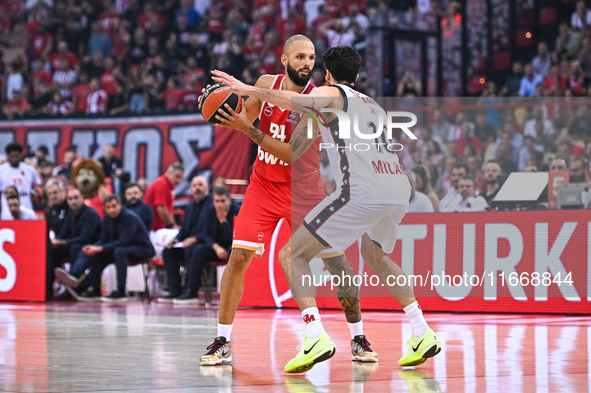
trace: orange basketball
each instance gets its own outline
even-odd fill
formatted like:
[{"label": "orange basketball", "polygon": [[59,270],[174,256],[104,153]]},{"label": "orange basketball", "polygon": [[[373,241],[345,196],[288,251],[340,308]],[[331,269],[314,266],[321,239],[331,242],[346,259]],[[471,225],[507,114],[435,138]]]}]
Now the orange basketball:
[{"label": "orange basketball", "polygon": [[242,98],[233,92],[224,84],[217,84],[211,86],[206,90],[201,99],[201,108],[202,114],[207,121],[212,124],[217,124],[220,122],[214,117],[218,114],[218,109],[222,108],[226,113],[227,111],[224,105],[227,103],[235,112],[240,112],[242,105]]}]

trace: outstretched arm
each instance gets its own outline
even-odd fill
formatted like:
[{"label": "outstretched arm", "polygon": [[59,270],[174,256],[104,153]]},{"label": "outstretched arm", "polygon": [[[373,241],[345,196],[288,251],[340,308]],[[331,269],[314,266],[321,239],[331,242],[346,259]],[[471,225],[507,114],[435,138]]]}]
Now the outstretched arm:
[{"label": "outstretched arm", "polygon": [[239,113],[234,112],[229,105],[225,104],[226,109],[229,113],[229,115],[221,109],[218,110],[219,114],[215,117],[225,126],[240,130],[264,150],[274,155],[281,160],[289,164],[296,160],[311,146],[318,136],[319,132],[318,126],[315,121],[310,122],[313,128],[311,137],[308,137],[308,119],[312,119],[309,115],[305,114],[293,130],[289,142],[283,142],[264,133],[249,122],[244,109]]},{"label": "outstretched arm", "polygon": [[223,83],[231,88],[232,91],[237,94],[251,97],[255,97],[260,100],[268,102],[276,106],[295,112],[306,112],[311,108],[318,110],[330,106],[334,107],[333,102],[335,98],[340,98],[341,94],[337,88],[328,86],[318,87],[308,94],[304,95],[292,91],[264,88],[247,85],[228,74],[222,71],[216,70],[212,70],[213,78],[216,82]]}]

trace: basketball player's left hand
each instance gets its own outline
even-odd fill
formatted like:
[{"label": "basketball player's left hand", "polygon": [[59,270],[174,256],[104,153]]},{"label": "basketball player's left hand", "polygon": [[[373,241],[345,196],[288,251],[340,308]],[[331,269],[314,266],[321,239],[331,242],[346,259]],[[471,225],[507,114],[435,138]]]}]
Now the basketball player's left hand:
[{"label": "basketball player's left hand", "polygon": [[245,105],[243,104],[240,112],[238,113],[233,110],[228,104],[225,104],[225,108],[227,112],[225,112],[222,108],[218,109],[218,113],[215,118],[220,121],[220,125],[236,129],[243,132],[243,133],[247,133],[252,125],[249,121],[246,112]]},{"label": "basketball player's left hand", "polygon": [[213,80],[219,83],[222,83],[229,87],[235,94],[240,95],[247,95],[247,88],[250,87],[232,76],[222,71],[218,70],[211,71]]}]

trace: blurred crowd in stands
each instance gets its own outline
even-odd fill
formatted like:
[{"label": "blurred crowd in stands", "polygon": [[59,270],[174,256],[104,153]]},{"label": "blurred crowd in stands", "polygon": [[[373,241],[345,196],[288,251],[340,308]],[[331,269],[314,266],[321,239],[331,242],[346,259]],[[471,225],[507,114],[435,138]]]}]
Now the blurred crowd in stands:
[{"label": "blurred crowd in stands", "polygon": [[[104,0],[100,1],[78,0],[7,0],[0,3],[0,80],[2,84],[2,115],[9,119],[37,116],[55,116],[73,114],[108,115],[195,111],[201,88],[210,82],[209,69],[221,69],[253,84],[260,74],[282,72],[280,58],[284,40],[291,35],[303,33],[314,39],[319,51],[335,45],[353,45],[364,51],[365,33],[369,26],[369,19],[361,10],[367,10],[367,1],[304,0],[226,0],[214,2],[207,0]],[[324,84],[324,72],[319,68],[314,74],[314,83]],[[378,2],[373,1],[371,5],[374,10]]]}]

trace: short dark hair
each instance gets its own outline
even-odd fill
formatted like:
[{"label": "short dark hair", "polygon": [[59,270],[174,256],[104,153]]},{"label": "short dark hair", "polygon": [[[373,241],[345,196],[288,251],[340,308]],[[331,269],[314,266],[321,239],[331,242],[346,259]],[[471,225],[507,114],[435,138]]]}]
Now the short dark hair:
[{"label": "short dark hair", "polygon": [[43,145],[39,146],[36,150],[37,150],[46,155],[47,155],[49,151],[47,147],[48,146]]},{"label": "short dark hair", "polygon": [[498,167],[502,167],[499,161],[495,159],[490,159],[486,161],[485,165],[486,165],[490,163],[494,163],[498,165],[500,166]]},{"label": "short dark hair", "polygon": [[466,174],[469,173],[469,169],[466,164],[461,163],[457,163],[452,167],[452,171],[454,169],[458,169],[463,168],[465,170]]},{"label": "short dark hair", "polygon": [[114,200],[116,200],[118,204],[121,204],[121,200],[118,195],[114,194],[110,194],[112,195],[108,195],[104,200],[104,205],[105,205],[110,202]]},{"label": "short dark hair", "polygon": [[124,187],[124,191],[125,191],[130,188],[135,187],[137,187],[141,190],[139,191],[143,190],[141,188],[137,182],[127,182]]},{"label": "short dark hair", "polygon": [[13,151],[17,151],[20,153],[22,153],[24,149],[22,145],[21,144],[17,142],[14,142],[9,144],[5,147],[5,151],[7,155],[11,153]]},{"label": "short dark hair", "polygon": [[18,194],[13,194],[6,197],[7,202],[8,201],[12,199],[15,199],[19,201],[20,203],[20,199]]},{"label": "short dark hair", "polygon": [[322,54],[322,59],[327,70],[330,71],[335,81],[340,82],[355,83],[361,64],[361,57],[359,53],[355,48],[348,46],[337,46],[329,49]]},{"label": "short dark hair", "polygon": [[229,189],[227,187],[223,186],[218,186],[213,189],[213,194],[216,195],[224,195],[228,197],[229,198],[231,198]]},{"label": "short dark hair", "polygon": [[65,152],[72,152],[76,153],[77,150],[76,146],[71,145],[69,146],[65,149]]},{"label": "short dark hair", "polygon": [[473,183],[474,187],[476,184],[475,180],[472,176],[468,176],[468,175],[463,177],[459,180],[469,180]]}]

